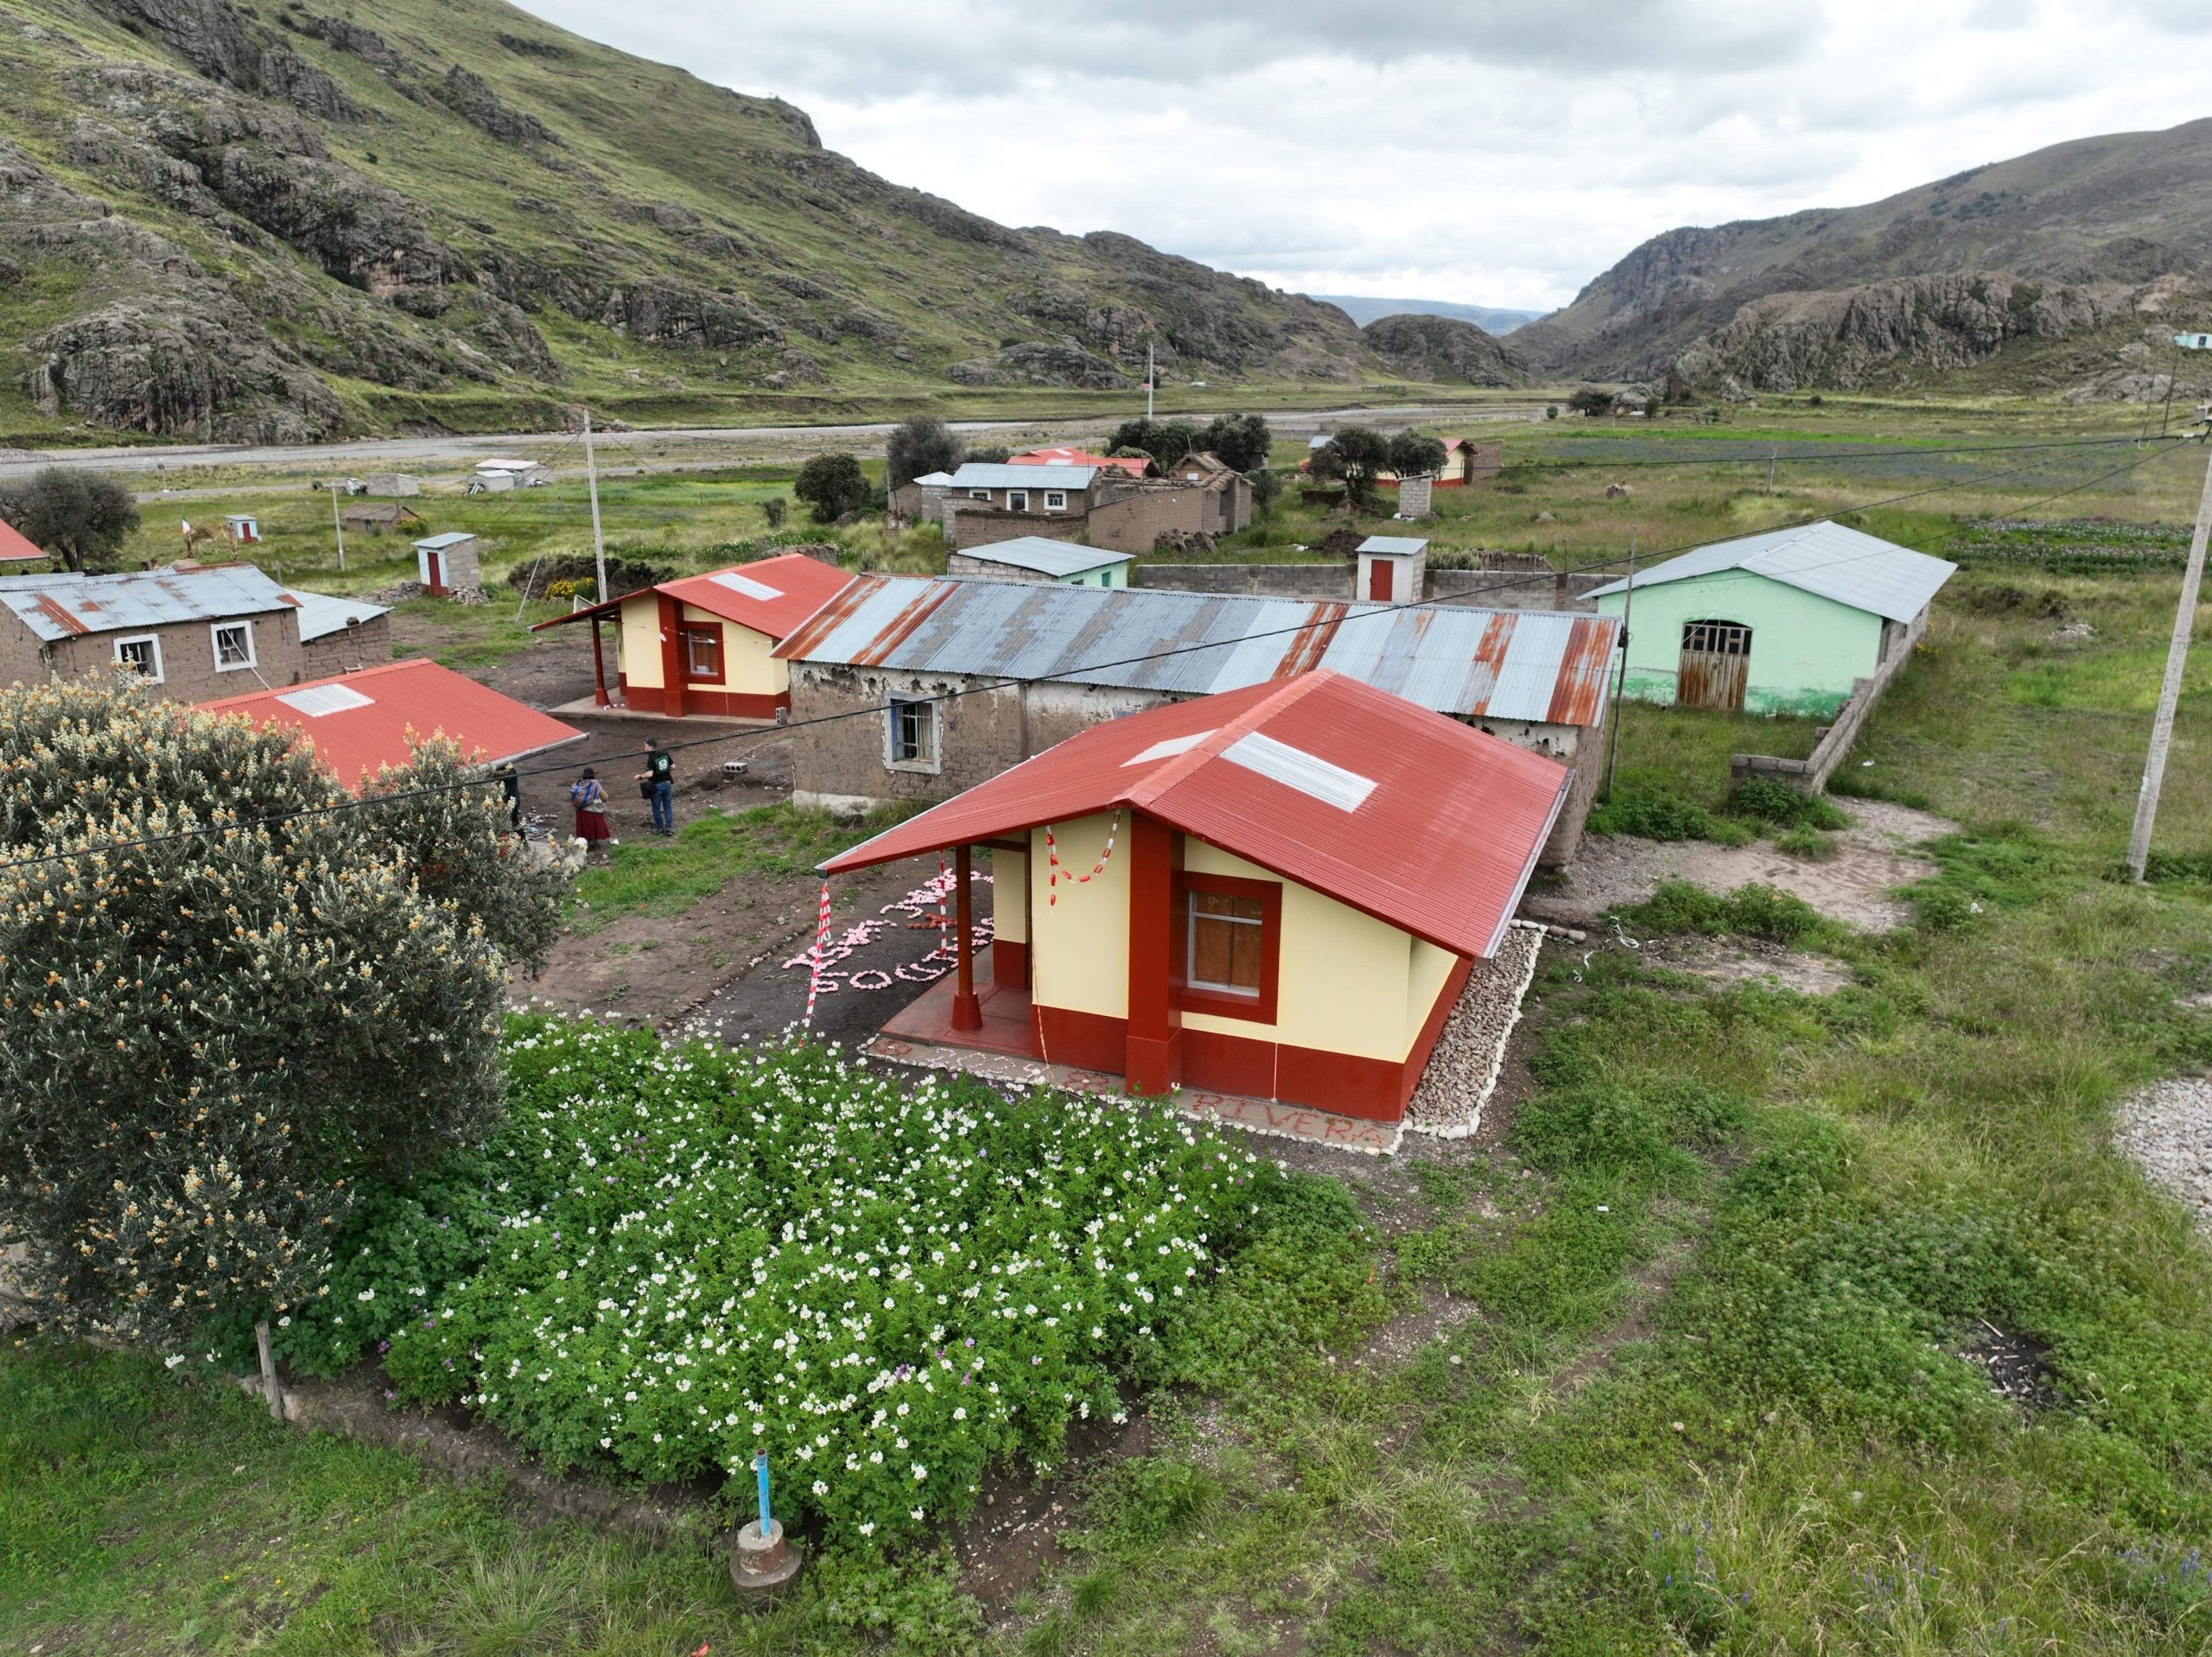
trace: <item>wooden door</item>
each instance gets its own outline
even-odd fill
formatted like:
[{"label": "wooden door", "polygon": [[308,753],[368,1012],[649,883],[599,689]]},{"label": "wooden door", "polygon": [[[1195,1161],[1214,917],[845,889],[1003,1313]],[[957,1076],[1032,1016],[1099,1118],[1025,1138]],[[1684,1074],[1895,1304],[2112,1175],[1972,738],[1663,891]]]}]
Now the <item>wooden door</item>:
[{"label": "wooden door", "polygon": [[1370,600],[1389,601],[1393,599],[1392,562],[1377,556],[1370,561],[1370,590],[1368,596]]},{"label": "wooden door", "polygon": [[1676,698],[1677,706],[1739,712],[1744,705],[1751,631],[1747,625],[1709,619],[1687,622],[1682,630]]},{"label": "wooden door", "polygon": [[426,587],[431,595],[442,595],[445,593],[442,561],[443,553],[435,550],[425,550],[427,580]]}]

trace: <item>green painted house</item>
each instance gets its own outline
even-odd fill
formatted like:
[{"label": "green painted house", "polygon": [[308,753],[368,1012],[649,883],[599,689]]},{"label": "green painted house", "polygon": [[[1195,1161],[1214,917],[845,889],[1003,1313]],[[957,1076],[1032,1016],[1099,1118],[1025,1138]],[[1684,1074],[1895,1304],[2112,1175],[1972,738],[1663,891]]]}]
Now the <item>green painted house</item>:
[{"label": "green painted house", "polygon": [[1127,587],[1133,556],[1033,535],[957,549],[949,555],[947,574],[995,580],[1115,587]]},{"label": "green painted house", "polygon": [[1624,695],[1648,702],[1768,714],[1833,716],[1853,695],[1855,684],[1913,645],[1926,628],[1930,602],[1956,566],[1834,523],[1826,522],[1713,543],[1635,574],[1632,612],[1627,580],[1595,589],[1590,595],[1603,614],[1629,617]]}]

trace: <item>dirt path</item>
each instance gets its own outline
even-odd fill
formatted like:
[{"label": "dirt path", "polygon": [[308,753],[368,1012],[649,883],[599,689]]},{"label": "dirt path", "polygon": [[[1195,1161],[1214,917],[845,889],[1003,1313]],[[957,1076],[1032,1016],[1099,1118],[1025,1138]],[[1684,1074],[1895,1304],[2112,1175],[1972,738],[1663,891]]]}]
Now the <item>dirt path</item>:
[{"label": "dirt path", "polygon": [[1549,921],[1583,924],[1649,898],[1662,881],[1680,879],[1724,894],[1752,881],[1770,885],[1802,898],[1824,915],[1866,931],[1889,930],[1906,919],[1907,909],[1891,892],[1937,873],[1936,865],[1912,848],[1956,829],[1955,824],[1931,814],[1878,801],[1839,801],[1854,823],[1839,835],[1834,856],[1818,861],[1787,856],[1766,842],[1733,848],[1700,841],[1662,842],[1626,836],[1588,835],[1577,860],[1557,887],[1524,903],[1523,913]]}]

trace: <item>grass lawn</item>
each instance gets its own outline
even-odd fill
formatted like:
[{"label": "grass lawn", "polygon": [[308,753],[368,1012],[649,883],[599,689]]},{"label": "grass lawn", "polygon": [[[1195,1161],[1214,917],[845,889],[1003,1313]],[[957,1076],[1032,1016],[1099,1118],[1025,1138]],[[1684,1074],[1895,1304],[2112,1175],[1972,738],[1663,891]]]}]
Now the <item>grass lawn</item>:
[{"label": "grass lawn", "polygon": [[[1248,1249],[1183,1346],[1155,1368],[1151,1450],[1082,1473],[1062,1556],[988,1628],[931,1551],[876,1566],[837,1535],[823,1567],[771,1619],[745,1620],[695,1549],[646,1547],[525,1520],[487,1489],[459,1489],[398,1454],[276,1431],[247,1403],[130,1355],[27,1345],[0,1351],[0,1648],[48,1651],[715,1652],[1305,1653],[2197,1653],[2212,1647],[2212,1276],[2184,1216],[2109,1150],[2112,1104],[2146,1079],[2211,1067],[2212,932],[2212,693],[2200,670],[2184,699],[2158,842],[2166,878],[2146,888],[2116,881],[2176,575],[2044,573],[2013,563],[1962,572],[1855,756],[1852,783],[1957,818],[1906,929],[1880,938],[1813,932],[1853,981],[1825,998],[1688,978],[1608,949],[1552,957],[1531,1000],[1534,1082],[1505,1147],[1345,1179],[1365,1216]],[[1810,740],[1797,726],[1630,709],[1622,732],[1622,791],[1722,810],[1729,752]],[[799,869],[825,849],[803,821],[755,835],[731,818],[592,873],[594,906],[682,905],[748,856]],[[2032,1366],[2030,1406],[1994,1394],[1981,1358],[1997,1348]],[[2139,476],[2115,511],[2171,521],[2163,485]]]}]

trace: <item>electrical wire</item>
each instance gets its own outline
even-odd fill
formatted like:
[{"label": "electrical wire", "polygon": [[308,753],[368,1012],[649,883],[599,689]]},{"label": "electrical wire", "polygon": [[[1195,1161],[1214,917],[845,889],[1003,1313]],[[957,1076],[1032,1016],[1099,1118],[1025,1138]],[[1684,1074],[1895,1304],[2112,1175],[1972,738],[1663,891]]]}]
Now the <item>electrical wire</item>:
[{"label": "electrical wire", "polygon": [[[209,824],[162,835],[105,841],[0,862],[0,873],[257,828],[308,818],[377,807],[486,784],[489,772],[472,778],[322,804],[238,822]],[[1204,641],[1116,659],[1057,669],[1054,678],[1132,666],[1209,650],[1224,651],[1255,640],[1302,633],[1312,623],[1304,622],[1225,639]],[[868,706],[740,733],[673,740],[658,745],[664,753],[736,740],[775,739],[797,730],[855,719],[881,717],[882,708]],[[1337,619],[1336,628],[1382,615],[1458,605],[1486,591],[1528,584],[1529,575],[1516,572],[1496,582],[1471,587],[1448,598],[1375,605]],[[2132,471],[2194,440],[2177,434],[2118,467],[2014,509],[2025,511]],[[1007,676],[912,701],[932,705],[1037,682],[1031,679]],[[1957,487],[1947,482],[1847,508],[1851,512],[1878,510]],[[1630,555],[1619,554],[1553,571],[1554,575],[1581,574],[1624,562]],[[1663,559],[1717,542],[1697,542],[1636,554],[1637,562]],[[1799,575],[1882,556],[1879,549],[1800,568]],[[1834,515],[1824,513],[1753,532],[1763,535],[1811,526]],[[565,772],[566,764],[516,770],[518,778]],[[1992,477],[2030,469],[2033,461]]]}]

